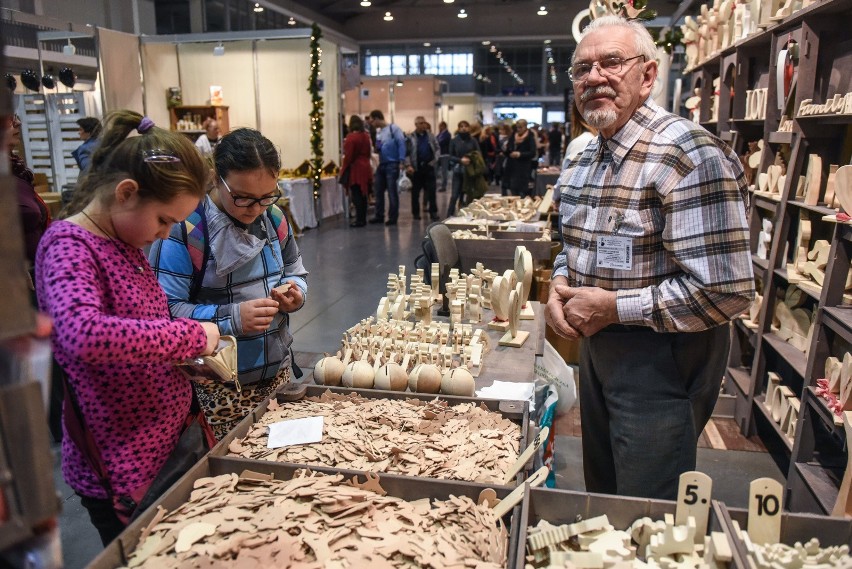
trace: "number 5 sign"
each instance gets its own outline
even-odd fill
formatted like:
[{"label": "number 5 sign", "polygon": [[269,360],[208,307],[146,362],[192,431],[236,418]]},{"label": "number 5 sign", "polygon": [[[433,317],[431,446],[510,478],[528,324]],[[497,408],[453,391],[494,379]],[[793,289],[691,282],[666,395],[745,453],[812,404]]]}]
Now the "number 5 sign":
[{"label": "number 5 sign", "polygon": [[683,473],[680,477],[675,519],[676,525],[686,525],[689,517],[694,517],[696,526],[696,536],[706,536],[712,488],[712,479],[704,473],[693,471]]},{"label": "number 5 sign", "polygon": [[776,480],[769,478],[761,478],[755,480],[750,484],[748,522],[748,533],[751,540],[757,544],[777,544],[780,540],[780,534],[782,503],[782,485]]}]

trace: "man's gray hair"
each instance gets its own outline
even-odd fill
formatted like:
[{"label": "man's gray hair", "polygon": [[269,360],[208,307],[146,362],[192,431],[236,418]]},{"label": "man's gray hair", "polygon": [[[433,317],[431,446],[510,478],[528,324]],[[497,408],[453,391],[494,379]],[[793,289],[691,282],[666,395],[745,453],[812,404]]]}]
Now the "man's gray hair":
[{"label": "man's gray hair", "polygon": [[[634,20],[628,20],[619,16],[612,15],[608,15],[593,20],[583,29],[582,33],[583,37],[590,32],[599,29],[611,27],[621,27],[629,29],[634,32],[636,50],[638,55],[643,55],[646,61],[656,61],[657,47],[652,37],[645,26],[639,22]],[[571,60],[573,65],[576,55],[576,49]]]}]

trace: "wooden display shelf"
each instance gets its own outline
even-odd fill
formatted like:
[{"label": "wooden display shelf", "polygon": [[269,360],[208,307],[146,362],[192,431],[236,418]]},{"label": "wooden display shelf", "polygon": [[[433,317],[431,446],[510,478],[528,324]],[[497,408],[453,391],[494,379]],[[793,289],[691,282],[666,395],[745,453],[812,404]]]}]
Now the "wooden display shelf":
[{"label": "wooden display shelf", "polygon": [[774,349],[779,356],[787,362],[800,377],[804,378],[806,373],[807,358],[804,353],[800,351],[782,339],[774,332],[770,332],[763,335],[763,339]]},{"label": "wooden display shelf", "polygon": [[769,135],[767,139],[769,143],[778,144],[792,144],[794,139],[795,133],[788,131],[774,131],[769,133]]},{"label": "wooden display shelf", "polygon": [[804,115],[795,117],[795,120],[807,123],[810,122],[817,122],[821,124],[830,124],[843,125],[852,124],[852,114],[823,114],[819,115]]},{"label": "wooden display shelf", "polygon": [[763,395],[754,398],[754,405],[759,411],[770,425],[780,440],[784,445],[788,452],[792,453],[793,447],[793,442],[773,419],[770,410],[765,403],[764,396]]},{"label": "wooden display shelf", "polygon": [[763,209],[774,213],[775,212],[779,202],[778,200],[774,200],[761,194],[763,193],[754,192],[755,199],[754,200],[754,205]]},{"label": "wooden display shelf", "polygon": [[832,437],[841,442],[844,434],[842,422],[842,419],[835,414],[827,405],[827,401],[818,395],[815,388],[808,386],[807,389],[809,393],[808,402],[813,408],[817,415],[822,421],[825,428],[829,430]]},{"label": "wooden display shelf", "polygon": [[761,259],[756,255],[752,253],[752,261],[754,265],[764,271],[766,271],[769,267],[768,260]]},{"label": "wooden display shelf", "polygon": [[792,467],[795,471],[823,513],[827,515],[831,513],[835,504],[839,490],[839,481],[837,476],[832,469],[828,469],[819,464],[813,463],[800,463],[796,462]]},{"label": "wooden display shelf", "polygon": [[826,325],[839,335],[844,338],[847,342],[852,343],[852,307],[823,307],[823,314],[826,316],[825,321]]},{"label": "wooden display shelf", "polygon": [[748,396],[749,392],[749,387],[751,380],[751,371],[742,367],[728,367],[726,370],[727,374],[731,379],[733,384],[734,384],[743,396]]},{"label": "wooden display shelf", "polygon": [[838,212],[836,209],[828,207],[827,205],[819,205],[821,204],[814,205],[806,204],[803,202],[795,200],[790,200],[787,204],[803,209],[815,212],[824,216],[834,215]]}]

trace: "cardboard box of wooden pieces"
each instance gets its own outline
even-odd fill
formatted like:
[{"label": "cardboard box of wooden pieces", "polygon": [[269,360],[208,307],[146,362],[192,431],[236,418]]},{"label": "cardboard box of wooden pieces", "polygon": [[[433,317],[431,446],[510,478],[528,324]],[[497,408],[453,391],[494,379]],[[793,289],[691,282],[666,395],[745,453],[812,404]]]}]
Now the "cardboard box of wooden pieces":
[{"label": "cardboard box of wooden pieces", "polygon": [[[478,398],[363,389],[337,388],[313,385],[291,384],[281,388],[275,396],[274,406],[307,398],[320,398],[326,393],[334,394],[338,397],[358,396],[370,401],[387,400],[404,402],[413,400],[424,406],[435,401],[442,402],[451,407],[467,403],[485,409],[516,425],[519,433],[518,456],[530,445],[535,427],[529,420],[529,402],[492,400]],[[388,445],[386,440],[370,442],[370,429],[357,425],[346,426],[345,441],[325,441],[339,445],[335,449],[334,464],[323,463],[330,458],[317,447],[302,444],[295,453],[288,452],[285,457],[269,456],[265,458],[241,458],[249,469],[253,463],[274,461],[293,466],[325,466],[347,469],[351,461],[345,460],[344,453],[356,453],[356,463],[360,457],[357,453],[379,453],[378,447]],[[254,410],[211,450],[211,456],[238,458],[240,453],[233,452],[240,449],[244,455],[260,456],[269,454],[263,440],[250,442],[246,437],[253,432],[258,433],[257,427],[269,411],[270,401],[266,401]],[[532,466],[531,459],[514,478],[514,484],[522,484]],[[476,469],[477,461],[484,458],[479,452],[476,457],[466,457],[473,475],[477,475]],[[408,476],[422,478],[448,478],[446,468],[441,475]],[[368,464],[380,468],[379,457],[373,456]],[[498,444],[499,438],[483,439],[482,444]],[[354,468],[346,472],[362,473],[373,468]],[[428,449],[422,449],[423,453],[435,452],[442,454],[430,444]],[[401,455],[408,450],[396,448],[390,450]],[[413,424],[405,428],[415,432],[419,425]],[[378,420],[391,424],[390,417],[385,416]],[[422,470],[427,472],[434,469],[424,464]],[[441,455],[441,461],[446,461],[450,457]],[[503,451],[490,454],[504,456]],[[361,451],[356,450],[357,446],[365,446]],[[492,431],[488,436],[497,436]],[[422,452],[416,449],[410,449],[414,452]]]},{"label": "cardboard box of wooden pieces", "polygon": [[534,263],[538,262],[547,261],[551,258],[552,241],[542,241],[520,238],[522,235],[540,236],[539,233],[523,233],[499,231],[492,233],[493,239],[455,239],[462,272],[469,273],[480,262],[487,268],[501,274],[506,270],[514,268],[514,257],[517,246],[525,246],[530,252]]},{"label": "cardboard box of wooden pieces", "polygon": [[[379,477],[358,476],[353,485],[349,474],[330,480],[319,477],[340,474],[334,469],[312,469],[314,478],[300,476],[301,467],[276,463],[255,463],[247,472],[245,461],[208,456],[176,483],[164,496],[129,526],[89,565],[89,569],[111,569],[128,566],[156,567],[177,566],[181,556],[187,568],[193,561],[205,567],[281,567],[320,561],[320,565],[335,558],[349,558],[351,567],[355,555],[372,556],[384,562],[381,566],[397,566],[380,557],[383,553],[409,567],[409,558],[447,559],[459,554],[449,543],[468,553],[473,549],[490,559],[482,567],[509,566],[516,553],[516,521],[520,513],[520,503],[499,520],[485,506],[475,506],[485,500],[492,504],[508,496],[511,489],[474,483],[420,479],[383,474]],[[402,505],[390,497],[407,501]]]}]

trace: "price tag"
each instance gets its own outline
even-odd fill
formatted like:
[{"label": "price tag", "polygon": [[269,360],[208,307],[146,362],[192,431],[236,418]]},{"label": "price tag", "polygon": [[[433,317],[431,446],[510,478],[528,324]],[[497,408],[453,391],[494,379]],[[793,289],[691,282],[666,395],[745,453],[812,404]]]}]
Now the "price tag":
[{"label": "price tag", "polygon": [[696,539],[702,539],[707,533],[712,487],[712,479],[702,472],[690,471],[680,475],[675,520],[675,525],[686,525],[689,517],[694,517],[696,526]]},{"label": "price tag", "polygon": [[769,478],[762,478],[754,480],[750,485],[748,516],[748,533],[751,540],[757,544],[775,544],[780,542],[781,515],[782,511],[782,485],[776,480]]}]

